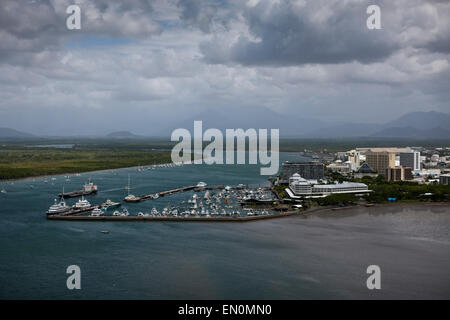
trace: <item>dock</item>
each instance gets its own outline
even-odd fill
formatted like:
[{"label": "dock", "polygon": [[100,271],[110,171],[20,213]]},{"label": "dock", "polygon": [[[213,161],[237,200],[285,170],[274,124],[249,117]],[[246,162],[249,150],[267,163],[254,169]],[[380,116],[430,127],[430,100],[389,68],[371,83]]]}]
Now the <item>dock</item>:
[{"label": "dock", "polygon": [[[197,187],[193,185],[189,186],[181,187],[160,192],[154,193],[157,194],[161,197],[163,196],[172,194],[186,191],[195,189]],[[139,196],[134,197],[131,201],[125,198],[124,201],[129,202],[138,202],[153,199],[153,194],[149,194],[145,195]]]},{"label": "dock", "polygon": [[99,205],[96,205],[81,209],[72,209],[62,214],[58,215],[50,215],[46,217],[48,218],[56,216],[65,217],[75,216],[78,214],[92,211],[97,208],[98,208],[102,207]]},{"label": "dock", "polygon": [[245,222],[278,218],[299,215],[299,211],[289,211],[280,213],[274,214],[251,216],[229,217],[203,217],[199,216],[195,217],[191,216],[187,217],[159,216],[88,216],[66,215],[57,215],[47,216],[47,219],[52,220],[81,221],[144,221],[151,222],[149,221],[160,222],[164,221],[166,222],[170,221],[177,222]]}]

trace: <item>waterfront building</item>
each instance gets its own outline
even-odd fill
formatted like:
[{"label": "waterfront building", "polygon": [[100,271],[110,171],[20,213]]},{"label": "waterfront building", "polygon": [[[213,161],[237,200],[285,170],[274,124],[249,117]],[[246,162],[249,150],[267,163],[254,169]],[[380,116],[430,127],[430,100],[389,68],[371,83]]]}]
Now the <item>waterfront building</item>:
[{"label": "waterfront building", "polygon": [[288,183],[289,179],[293,174],[298,173],[302,177],[306,179],[314,179],[318,180],[324,178],[324,167],[323,163],[317,162],[283,162],[280,177],[280,183]]},{"label": "waterfront building", "polygon": [[289,185],[290,190],[296,195],[305,196],[320,196],[333,194],[352,193],[365,193],[369,192],[367,184],[359,183],[347,182],[332,184],[315,184],[308,180],[303,178],[300,175],[296,174],[289,179],[290,182]]},{"label": "waterfront building", "polygon": [[351,172],[352,170],[352,166],[353,164],[348,161],[347,161],[343,163],[339,160],[335,162],[328,165],[327,168],[329,170],[333,172],[337,172],[343,174],[347,174]]},{"label": "waterfront building", "polygon": [[400,165],[404,167],[409,167],[414,171],[418,171],[421,169],[420,166],[420,158],[421,160],[420,152],[416,151],[413,151],[409,152],[401,152],[400,155]]},{"label": "waterfront building", "polygon": [[389,168],[395,167],[395,153],[382,151],[383,152],[374,152],[370,151],[365,154],[366,156],[366,161],[369,166],[373,169],[380,174],[385,175],[386,173],[386,169]]}]

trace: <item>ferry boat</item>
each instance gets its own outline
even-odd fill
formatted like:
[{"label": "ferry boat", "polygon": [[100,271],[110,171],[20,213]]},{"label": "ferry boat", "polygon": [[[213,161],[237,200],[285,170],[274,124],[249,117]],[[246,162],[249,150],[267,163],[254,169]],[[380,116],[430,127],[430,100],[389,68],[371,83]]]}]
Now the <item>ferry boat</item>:
[{"label": "ferry boat", "polygon": [[89,180],[89,182],[84,185],[83,184],[82,190],[76,190],[71,192],[65,193],[64,192],[59,194],[59,197],[71,198],[86,195],[96,194],[98,190],[98,187],[94,183]]},{"label": "ferry boat", "polygon": [[107,199],[106,202],[102,203],[101,206],[101,207],[106,209],[107,211],[110,208],[116,208],[120,206],[122,204],[118,202],[114,202],[109,199]]},{"label": "ferry boat", "polygon": [[84,196],[82,196],[82,199],[81,199],[73,205],[74,210],[75,209],[85,209],[90,207],[92,205],[87,201],[89,200],[84,199]]},{"label": "ferry boat", "polygon": [[45,213],[48,215],[52,215],[61,214],[66,212],[70,210],[70,207],[66,205],[65,201],[63,200],[58,203],[56,199],[54,200],[54,204],[50,206],[49,210]]}]

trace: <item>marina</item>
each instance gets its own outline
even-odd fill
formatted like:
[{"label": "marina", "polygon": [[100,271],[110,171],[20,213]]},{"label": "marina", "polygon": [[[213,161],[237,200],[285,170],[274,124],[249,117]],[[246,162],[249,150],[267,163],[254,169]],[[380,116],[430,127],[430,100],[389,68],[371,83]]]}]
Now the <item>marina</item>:
[{"label": "marina", "polygon": [[[82,267],[85,286],[78,296],[84,299],[126,299],[181,298],[188,296],[198,299],[219,298],[254,298],[269,299],[280,298],[350,297],[359,298],[370,297],[370,292],[360,292],[361,283],[352,282],[356,272],[347,268],[349,260],[361,266],[362,274],[373,260],[354,252],[372,252],[378,257],[377,262],[389,270],[398,297],[446,297],[447,288],[441,279],[448,274],[448,208],[424,206],[412,208],[358,207],[346,210],[296,211],[281,212],[269,209],[269,205],[251,204],[251,198],[274,198],[267,180],[259,175],[257,166],[190,166],[186,165],[139,170],[132,168],[70,175],[70,182],[62,175],[44,178],[32,178],[2,183],[8,193],[0,194],[2,222],[0,235],[4,257],[1,280],[4,285],[0,295],[5,298],[50,299],[69,299],[74,296],[54,274],[64,274],[68,264],[78,264]],[[73,190],[83,185],[90,176],[98,186],[97,194],[86,197],[93,207],[109,202],[121,203],[120,207],[103,208],[103,215],[93,216],[95,207],[46,217],[45,213],[63,188]],[[151,194],[204,182],[208,185],[198,192],[194,189],[136,203],[124,203],[128,174],[133,182],[133,192],[137,194]],[[200,289],[211,286],[211,277],[219,283],[212,295]],[[420,286],[407,286],[410,279],[417,280],[417,274],[421,275]],[[70,210],[79,199],[63,199]],[[200,201],[209,210],[210,218],[201,214]],[[399,257],[413,267],[405,276],[405,263],[398,263]],[[190,209],[199,214],[184,217],[179,214]],[[334,289],[345,284],[344,294],[337,294]],[[218,214],[212,215],[211,204],[218,205]],[[206,203],[205,195],[209,190],[211,203]],[[332,276],[337,270],[343,277],[338,279]],[[168,213],[176,209],[178,217]],[[101,266],[101,272],[90,272]],[[384,297],[389,297],[389,291],[383,291]],[[229,215],[238,210],[240,215]],[[30,291],[30,286],[41,289]],[[273,293],[274,288],[284,293]]]}]

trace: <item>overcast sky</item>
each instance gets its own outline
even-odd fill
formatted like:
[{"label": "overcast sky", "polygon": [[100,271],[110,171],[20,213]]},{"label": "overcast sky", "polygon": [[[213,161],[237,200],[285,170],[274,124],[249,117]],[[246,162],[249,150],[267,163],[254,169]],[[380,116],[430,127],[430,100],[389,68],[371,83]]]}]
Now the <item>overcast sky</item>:
[{"label": "overcast sky", "polygon": [[[433,111],[450,112],[450,1],[398,0],[394,1],[318,0],[221,0],[133,0],[125,1],[103,0],[0,0],[0,127],[9,127],[37,134],[101,134],[119,130],[129,130],[139,134],[155,134],[160,130],[194,117],[200,120],[216,115],[215,110],[228,110],[232,116],[239,117],[239,110],[257,110],[308,119],[321,119],[335,122],[344,121],[385,122],[411,111]],[[67,30],[66,25],[66,8],[74,2],[81,7],[81,30]],[[369,30],[366,26],[366,7],[377,3],[381,9],[381,30]],[[249,117],[248,127],[258,127]]]}]

